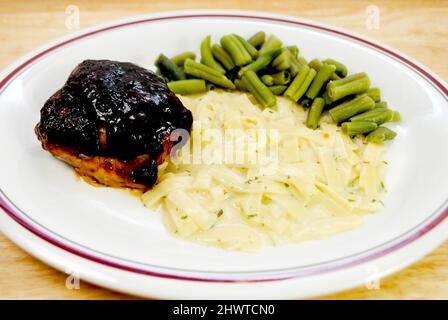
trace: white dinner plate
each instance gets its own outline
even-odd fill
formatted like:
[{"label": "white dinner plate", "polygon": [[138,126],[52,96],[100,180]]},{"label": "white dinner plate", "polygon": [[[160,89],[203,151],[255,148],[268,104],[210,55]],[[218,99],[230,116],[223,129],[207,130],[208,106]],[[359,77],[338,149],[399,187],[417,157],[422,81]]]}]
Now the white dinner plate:
[{"label": "white dinner plate", "polygon": [[[4,211],[0,215],[0,228],[8,237],[31,254],[60,270],[78,273],[81,279],[120,291],[142,296],[168,298],[303,298],[326,294],[365,284],[409,265],[441,244],[448,236],[447,204],[448,192],[448,92],[446,84],[429,70],[405,55],[384,45],[346,31],[311,21],[275,15],[235,11],[188,11],[140,16],[117,21],[80,31],[38,49],[19,60],[0,75],[0,204]],[[124,191],[110,188],[96,188],[76,178],[71,168],[42,150],[33,130],[39,118],[39,111],[47,98],[63,85],[72,69],[84,59],[108,59],[132,62],[151,69],[157,55],[162,52],[169,56],[188,50],[198,50],[200,41],[209,33],[216,42],[223,34],[235,32],[246,37],[260,30],[275,34],[287,44],[297,44],[305,57],[332,58],[345,62],[351,72],[367,71],[374,86],[379,86],[386,101],[402,114],[402,121],[394,127],[399,136],[390,143],[386,158],[390,164],[386,176],[388,189],[384,211],[366,217],[361,228],[323,240],[268,248],[256,253],[239,253],[195,244],[172,237],[163,225],[160,215],[145,209],[137,198]]]}]

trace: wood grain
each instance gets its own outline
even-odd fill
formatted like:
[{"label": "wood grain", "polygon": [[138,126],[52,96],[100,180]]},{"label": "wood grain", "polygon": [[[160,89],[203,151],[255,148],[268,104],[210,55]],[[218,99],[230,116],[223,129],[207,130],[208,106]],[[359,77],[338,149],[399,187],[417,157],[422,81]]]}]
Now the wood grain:
[{"label": "wood grain", "polygon": [[[44,0],[38,1],[0,0],[0,68],[3,68],[25,53],[56,38],[70,33],[65,24],[66,16],[65,11],[68,5],[76,5],[80,8],[81,27],[86,27],[112,19],[152,12],[176,10],[199,9],[231,9],[254,10],[278,13],[316,20],[360,33],[383,42],[404,52],[426,65],[445,79],[448,80],[448,63],[446,51],[448,46],[448,1],[325,1],[303,0],[268,1],[250,0],[204,1],[160,0],[117,1],[81,0],[59,1]],[[132,297],[102,289],[82,282],[79,290],[70,290],[65,287],[66,275],[47,266],[28,255],[0,234],[0,298],[5,299],[127,299]],[[328,299],[448,299],[448,294],[448,242],[414,265],[382,281],[380,290],[360,288],[323,298]],[[370,29],[366,27],[366,10],[369,5],[376,5],[380,11],[380,29]]]}]

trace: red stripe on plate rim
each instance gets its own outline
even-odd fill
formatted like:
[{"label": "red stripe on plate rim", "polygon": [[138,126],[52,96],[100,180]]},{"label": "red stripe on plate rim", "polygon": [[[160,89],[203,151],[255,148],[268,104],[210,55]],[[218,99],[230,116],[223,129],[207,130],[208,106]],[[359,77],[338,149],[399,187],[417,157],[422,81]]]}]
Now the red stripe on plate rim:
[{"label": "red stripe on plate rim", "polygon": [[[343,262],[321,267],[312,268],[299,274],[292,272],[288,274],[282,274],[253,279],[221,279],[205,278],[150,271],[108,260],[91,254],[70,246],[37,228],[20,216],[18,208],[6,200],[2,193],[0,193],[0,207],[15,221],[33,234],[57,247],[75,255],[100,264],[122,270],[145,275],[170,279],[205,282],[257,282],[276,281],[315,275],[344,269],[377,259],[404,247],[425,235],[448,217],[448,208],[443,209],[440,214],[427,224],[404,239],[390,246],[366,256]],[[321,26],[306,22],[281,18],[240,14],[187,14],[150,18],[132,21],[106,27],[83,34],[64,41],[44,50],[25,61],[4,77],[0,82],[0,90],[4,87],[19,73],[32,63],[57,49],[90,36],[112,30],[134,25],[159,21],[195,18],[233,18],[259,20],[271,22],[277,22],[306,27],[339,35],[374,48],[401,61],[425,77],[448,98],[448,88],[428,72],[406,58],[384,47],[357,36],[327,27]]]}]

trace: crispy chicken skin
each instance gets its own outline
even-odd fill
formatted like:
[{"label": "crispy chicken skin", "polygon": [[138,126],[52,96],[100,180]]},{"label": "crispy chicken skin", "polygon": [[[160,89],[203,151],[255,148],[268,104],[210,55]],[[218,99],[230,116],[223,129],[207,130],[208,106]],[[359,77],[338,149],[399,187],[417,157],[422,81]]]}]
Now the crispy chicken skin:
[{"label": "crispy chicken skin", "polygon": [[48,99],[41,110],[40,122],[36,126],[35,131],[45,150],[74,167],[79,174],[102,184],[115,187],[128,187],[142,189],[150,188],[157,181],[157,165],[164,161],[177,141],[172,141],[171,134],[175,129],[183,129],[190,132],[192,124],[192,114],[168,88],[161,78],[149,71],[131,63],[103,60],[85,60],[73,70],[64,86]]}]

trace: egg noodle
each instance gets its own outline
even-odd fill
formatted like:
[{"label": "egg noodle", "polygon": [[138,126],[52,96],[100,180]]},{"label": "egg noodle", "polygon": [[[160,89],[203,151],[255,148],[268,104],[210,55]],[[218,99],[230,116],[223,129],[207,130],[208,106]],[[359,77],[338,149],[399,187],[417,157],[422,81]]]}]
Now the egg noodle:
[{"label": "egg noodle", "polygon": [[142,195],[142,201],[147,207],[161,211],[168,229],[180,238],[233,250],[254,251],[264,246],[320,239],[358,227],[362,222],[362,215],[383,209],[380,196],[384,193],[383,175],[387,164],[382,158],[385,147],[379,144],[365,144],[362,137],[350,138],[324,114],[319,129],[313,130],[305,127],[306,113],[302,107],[286,98],[278,97],[276,107],[263,109],[248,94],[235,92],[211,91],[204,94],[180,97],[184,105],[192,111],[194,121],[190,139],[177,155],[159,167],[159,183]]}]

